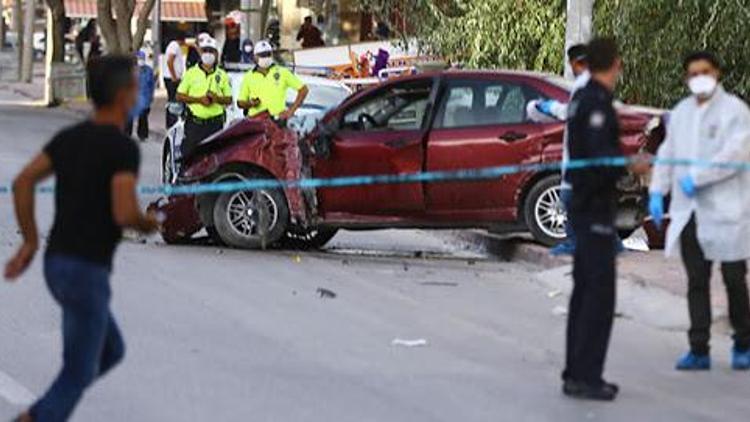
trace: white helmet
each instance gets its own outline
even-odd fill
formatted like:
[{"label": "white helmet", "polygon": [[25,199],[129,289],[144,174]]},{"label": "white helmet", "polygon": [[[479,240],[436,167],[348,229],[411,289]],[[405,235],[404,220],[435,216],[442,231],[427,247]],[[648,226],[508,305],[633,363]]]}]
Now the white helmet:
[{"label": "white helmet", "polygon": [[262,54],[268,53],[272,53],[273,51],[273,46],[266,40],[262,40],[260,41],[259,41],[255,44],[254,53],[256,56]]},{"label": "white helmet", "polygon": [[217,41],[213,38],[209,36],[209,37],[205,38],[205,37],[201,40],[199,40],[198,47],[202,49],[210,48],[218,51],[218,45]]}]

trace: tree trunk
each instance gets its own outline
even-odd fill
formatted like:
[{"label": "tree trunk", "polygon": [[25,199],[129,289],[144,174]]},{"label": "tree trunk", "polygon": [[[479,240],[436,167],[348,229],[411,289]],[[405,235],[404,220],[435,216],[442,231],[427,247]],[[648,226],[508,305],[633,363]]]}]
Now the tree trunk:
[{"label": "tree trunk", "polygon": [[269,19],[271,4],[271,0],[262,0],[261,7],[261,28],[260,39],[264,39],[268,37],[266,37],[268,18]]},{"label": "tree trunk", "polygon": [[120,52],[120,45],[116,27],[112,12],[112,0],[97,0],[97,22],[100,28],[109,52]]},{"label": "tree trunk", "polygon": [[135,0],[114,0],[114,9],[116,17],[115,21],[116,25],[117,36],[119,40],[119,49],[117,53],[127,54],[133,52],[133,41],[131,29],[131,23],[135,8]]},{"label": "tree trunk", "polygon": [[[155,4],[156,0],[147,0],[143,5],[139,13],[137,20],[136,31],[134,36],[132,45],[134,50],[138,49],[142,46],[147,27],[149,22],[150,16]],[[156,29],[157,28],[152,28],[152,35]]]},{"label": "tree trunk", "polygon": [[24,25],[23,40],[21,78],[22,82],[31,83],[33,79],[34,48],[33,41],[36,5],[35,0],[26,0],[26,8],[24,16]]},{"label": "tree trunk", "polygon": [[22,76],[23,41],[23,13],[22,0],[15,0],[13,12],[14,21],[13,25],[16,32],[16,50],[17,68],[16,66],[17,74],[17,80],[21,82]]},{"label": "tree trunk", "polygon": [[51,16],[53,37],[52,41],[51,62],[64,62],[65,54],[65,20],[66,14],[64,0],[46,0]]}]

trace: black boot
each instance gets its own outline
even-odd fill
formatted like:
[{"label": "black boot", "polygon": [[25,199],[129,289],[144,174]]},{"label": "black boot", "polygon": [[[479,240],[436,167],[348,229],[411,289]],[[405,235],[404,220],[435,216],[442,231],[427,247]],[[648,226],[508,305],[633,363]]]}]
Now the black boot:
[{"label": "black boot", "polygon": [[563,385],[563,393],[567,396],[580,399],[604,401],[613,401],[616,397],[619,391],[619,387],[615,384],[603,382],[593,384],[579,381],[566,380]]}]

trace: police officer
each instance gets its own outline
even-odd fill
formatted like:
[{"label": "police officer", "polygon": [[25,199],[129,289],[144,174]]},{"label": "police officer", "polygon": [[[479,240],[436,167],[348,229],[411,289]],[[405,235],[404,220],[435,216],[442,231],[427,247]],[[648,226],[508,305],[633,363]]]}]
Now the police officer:
[{"label": "police officer", "polygon": [[201,62],[186,71],[177,91],[177,100],[187,104],[188,110],[185,125],[185,137],[182,144],[182,151],[183,157],[188,156],[201,141],[222,129],[225,121],[225,107],[232,103],[232,93],[229,78],[225,71],[217,66],[218,50],[215,39],[208,37],[200,41]]},{"label": "police officer", "polygon": [[[574,286],[569,307],[566,365],[563,375],[563,393],[572,397],[597,400],[614,400],[619,390],[616,385],[605,382],[602,376],[615,310],[615,280],[616,232],[614,224],[616,209],[616,182],[626,173],[622,167],[596,166],[568,171],[568,181],[572,183],[573,194],[569,213],[577,239],[573,270]],[[617,115],[613,106],[613,93],[621,71],[621,61],[616,43],[610,39],[596,39],[589,44],[588,51],[589,70],[592,76],[588,84],[574,95],[569,111],[568,129],[569,133],[569,151],[571,160],[591,159],[622,156],[619,137],[620,132]],[[642,161],[632,166],[632,172],[646,173],[649,167]]]},{"label": "police officer", "polygon": [[[254,50],[256,66],[244,76],[237,102],[238,106],[246,111],[248,117],[262,116],[264,113],[275,119],[283,121],[288,120],[304,102],[309,90],[295,74],[286,68],[274,63],[273,48],[269,41],[263,40],[257,43]],[[286,98],[289,88],[298,92],[293,104],[287,109]]]}]

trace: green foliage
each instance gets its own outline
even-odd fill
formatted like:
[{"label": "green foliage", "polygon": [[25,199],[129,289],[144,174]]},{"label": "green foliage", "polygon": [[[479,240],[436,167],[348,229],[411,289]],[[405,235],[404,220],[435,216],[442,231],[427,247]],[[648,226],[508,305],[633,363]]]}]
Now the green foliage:
[{"label": "green foliage", "polygon": [[[717,53],[725,66],[725,86],[730,90],[746,97],[750,95],[750,1],[746,0],[597,0],[594,25],[596,34],[614,36],[621,45],[625,63],[625,74],[619,95],[628,102],[668,107],[685,94],[681,66],[684,55],[692,50],[709,49]],[[393,29],[407,28],[403,36],[416,38],[426,51],[472,68],[505,68],[538,70],[558,73],[562,72],[566,0],[359,0],[362,6],[383,18],[390,18]]]},{"label": "green foliage", "polygon": [[[363,0],[363,4],[378,15],[388,17],[393,10],[408,11],[397,15],[406,20],[406,27],[411,29],[407,35],[415,36],[426,50],[442,56],[453,63],[460,63],[472,68],[509,68],[554,71],[561,71],[563,62],[564,26],[565,0],[379,0],[369,1]],[[392,22],[394,28],[398,28],[401,22]]]},{"label": "green foliage", "polygon": [[747,26],[750,21],[750,2],[738,0],[597,0],[595,25],[598,35],[610,35],[617,38],[621,46],[625,62],[625,73],[620,95],[629,102],[649,104],[670,108],[685,92],[683,80],[682,60],[687,53],[701,49],[709,49],[719,56],[725,68],[724,85],[731,91],[747,97],[750,92],[750,55],[750,31]]}]

